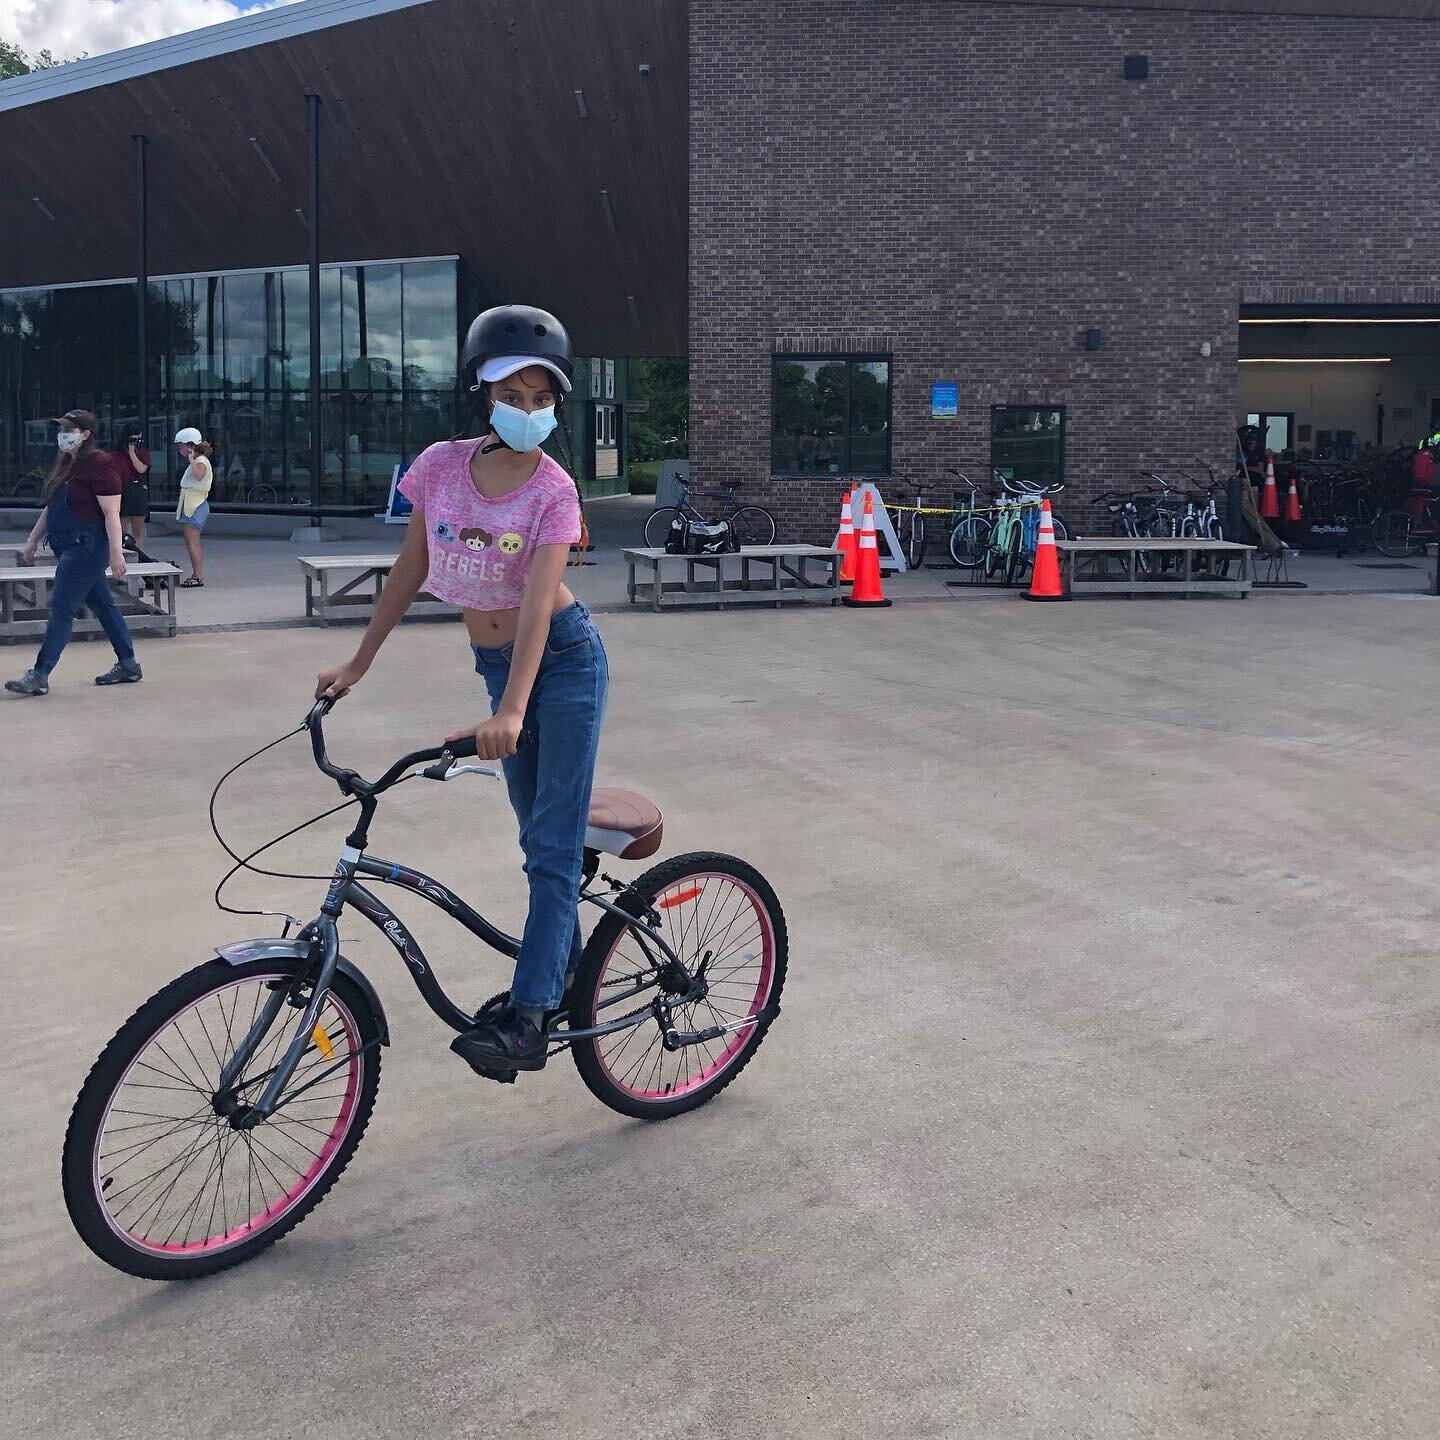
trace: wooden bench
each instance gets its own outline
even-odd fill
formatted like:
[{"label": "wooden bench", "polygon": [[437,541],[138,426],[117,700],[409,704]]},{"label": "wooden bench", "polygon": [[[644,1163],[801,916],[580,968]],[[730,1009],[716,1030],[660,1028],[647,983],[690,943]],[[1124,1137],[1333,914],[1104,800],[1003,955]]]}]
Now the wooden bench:
[{"label": "wooden bench", "polygon": [[[633,604],[642,593],[647,594],[653,611],[659,611],[663,604],[707,604],[723,606],[738,603],[769,603],[776,607],[786,600],[823,599],[833,604],[838,600],[841,553],[836,549],[810,545],[770,545],[745,548],[737,553],[710,555],[669,554],[662,548],[627,549],[623,553],[628,570],[627,595]],[[637,579],[638,570],[649,570],[649,579]],[[819,567],[820,576],[811,575],[811,566]]]},{"label": "wooden bench", "polygon": [[[123,580],[111,580],[112,587],[118,587],[117,603],[133,633],[154,633],[173,637],[177,631],[176,584],[181,570],[167,562],[128,562]],[[0,641],[15,642],[42,636],[48,623],[50,589],[57,571],[56,565],[0,566]],[[80,636],[103,634],[99,621],[83,608],[76,617],[73,634]]]},{"label": "wooden bench", "polygon": [[[1062,585],[1068,594],[1122,594],[1128,597],[1144,594],[1217,594],[1247,596],[1253,584],[1253,547],[1233,542],[1192,537],[1107,537],[1056,540]],[[1173,556],[1181,563],[1162,566],[1162,559]],[[1148,556],[1148,570],[1141,567],[1140,554]],[[1228,562],[1222,575],[1214,562]]]},{"label": "wooden bench", "polygon": [[[302,556],[298,558],[305,580],[305,615],[325,626],[332,621],[366,618],[372,613],[398,555],[357,555]],[[460,615],[460,607],[421,591],[406,615]],[[332,589],[332,581],[348,574],[350,578]]]}]

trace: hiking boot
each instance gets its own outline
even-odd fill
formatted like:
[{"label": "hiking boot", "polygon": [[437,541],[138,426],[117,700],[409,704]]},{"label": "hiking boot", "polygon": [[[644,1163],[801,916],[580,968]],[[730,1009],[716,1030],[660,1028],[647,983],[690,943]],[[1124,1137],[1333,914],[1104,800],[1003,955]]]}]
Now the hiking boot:
[{"label": "hiking boot", "polygon": [[48,675],[31,667],[18,679],[7,681],[4,687],[9,693],[25,696],[41,696],[49,693]]},{"label": "hiking boot", "polygon": [[94,683],[99,686],[107,686],[139,682],[143,677],[142,669],[138,661],[132,660],[128,662],[117,661],[108,672],[95,678]]}]

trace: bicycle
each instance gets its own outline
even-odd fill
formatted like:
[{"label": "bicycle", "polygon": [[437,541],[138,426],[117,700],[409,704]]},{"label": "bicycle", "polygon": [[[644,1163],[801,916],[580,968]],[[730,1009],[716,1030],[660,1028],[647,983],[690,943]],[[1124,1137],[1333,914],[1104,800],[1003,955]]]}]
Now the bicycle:
[{"label": "bicycle", "polygon": [[1418,487],[1411,490],[1402,506],[1382,511],[1374,520],[1372,538],[1377,549],[1389,558],[1407,558],[1423,554],[1427,544],[1440,540],[1440,523],[1437,519],[1437,492],[1434,488]]},{"label": "bicycle", "polygon": [[678,505],[657,507],[646,517],[643,534],[647,548],[663,547],[674,521],[680,517],[697,526],[728,525],[730,534],[739,547],[769,545],[775,541],[776,523],[772,513],[760,506],[741,505],[719,522],[708,522],[691,501],[694,493],[735,506],[737,497],[733,491],[713,491],[693,492],[688,485],[681,483]]},{"label": "bicycle", "polygon": [[[991,577],[1000,571],[1004,585],[1014,584],[1022,579],[1032,561],[1038,541],[1041,509],[1044,499],[1064,489],[1063,481],[1044,487],[1016,480],[1000,471],[992,469],[992,473],[1003,489],[995,496],[997,513],[988,537],[983,562],[986,576]],[[1055,540],[1069,539],[1069,527],[1052,511],[1052,524]]]},{"label": "bicycle", "polygon": [[979,491],[977,485],[961,472],[952,469],[951,473],[968,487],[968,493],[963,500],[957,499],[954,524],[949,537],[949,550],[954,564],[964,569],[973,569],[982,563],[987,550],[993,522],[977,503]]},{"label": "bicycle", "polygon": [[[520,946],[446,887],[417,870],[366,854],[370,827],[383,793],[413,778],[449,781],[469,773],[501,779],[497,768],[456,763],[476,753],[473,739],[406,754],[372,782],[329,761],[322,726],[334,700],[321,699],[298,727],[227,771],[211,795],[211,826],[235,864],[216,892],[239,870],[286,876],[250,863],[271,846],[343,808],[358,804],[360,817],[345,843],[318,916],[302,927],[288,914],[281,935],[229,944],[145,1001],[107,1044],[81,1087],[65,1136],[62,1170],[66,1206],[80,1238],[101,1260],[126,1273],[159,1281],[200,1277],[249,1260],[294,1228],[319,1204],[352,1159],[371,1117],[390,1028],[379,996],[366,975],[341,952],[338,926],[347,908],[369,920],[393,946],[428,1006],[444,1024],[460,1032],[509,998],[501,991],[472,1015],[446,994],[412,933],[360,877],[422,897],[496,952],[514,959]],[[786,925],[776,893],[756,869],[734,856],[697,852],[662,861],[627,885],[599,871],[601,853],[638,861],[658,851],[664,827],[658,810],[638,797],[598,790],[591,808],[580,899],[602,911],[560,1008],[544,1017],[552,1055],[568,1048],[583,1082],[601,1102],[627,1116],[659,1120],[694,1109],[722,1091],[753,1057],[778,1013],[789,958]],[[214,820],[215,796],[234,770],[303,731],[309,732],[315,763],[347,799],[242,858],[224,840]],[[489,1077],[513,1082],[514,1071]]]}]

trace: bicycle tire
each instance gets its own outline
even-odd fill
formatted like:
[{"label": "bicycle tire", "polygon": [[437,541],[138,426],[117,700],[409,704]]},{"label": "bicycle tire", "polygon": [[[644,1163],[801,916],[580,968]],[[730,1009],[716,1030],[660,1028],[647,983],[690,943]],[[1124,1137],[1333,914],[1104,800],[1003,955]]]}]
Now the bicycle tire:
[{"label": "bicycle tire", "polygon": [[740,546],[764,546],[775,543],[776,523],[772,514],[767,509],[757,506],[742,506],[733,512],[729,519],[732,534]]},{"label": "bicycle tire", "polygon": [[988,549],[991,521],[979,516],[969,516],[956,525],[950,535],[949,548],[952,559],[961,568],[972,569],[982,564]]},{"label": "bicycle tire", "polygon": [[1021,582],[1028,570],[1031,557],[1024,544],[1024,525],[1018,522],[1012,526],[1007,540],[1003,561],[1003,580],[1006,585],[1013,585]]},{"label": "bicycle tire", "polygon": [[681,513],[677,507],[667,506],[653,509],[646,519],[643,530],[643,537],[647,548],[662,548],[668,536],[672,522]]},{"label": "bicycle tire", "polygon": [[[711,880],[733,884],[755,910],[760,954],[754,994],[745,1000],[749,979],[733,980],[753,957],[726,971],[711,993],[724,1014],[729,1010],[718,992],[721,985],[731,987],[724,994],[747,1014],[763,1013],[764,1018],[741,1030],[717,1058],[703,1045],[686,1046],[674,1053],[661,1048],[652,1080],[649,1058],[662,1038],[653,1018],[612,1035],[574,1041],[570,1051],[583,1082],[606,1106],[633,1118],[664,1119],[692,1110],[712,1099],[731,1083],[758,1050],[775,1019],[788,965],[788,938],[783,911],[771,886],[756,869],[736,857],[699,851],[669,859],[647,870],[615,900],[618,907],[633,916],[662,912],[670,931],[666,936],[693,974],[695,965],[686,959],[690,943],[698,950],[711,941],[711,925],[726,918],[722,886],[709,890]],[[592,1026],[603,1013],[599,1003],[612,955],[617,955],[632,931],[622,919],[607,912],[596,926],[584,950],[571,991],[570,1026],[577,1029]],[[676,1062],[676,1080],[662,1084],[664,1055],[684,1056],[691,1051],[698,1053]],[[690,1009],[704,1025],[716,1011],[709,996]],[[648,1029],[653,1036],[639,1054],[624,1055],[626,1048]],[[623,961],[649,968],[635,940]],[[741,919],[732,917],[717,943],[733,944],[730,931]],[[682,1009],[676,1008],[676,1028],[689,1026]],[[634,1083],[615,1071],[622,1065],[639,1079]],[[705,1066],[691,1079],[690,1065]],[[683,943],[676,943],[676,920]],[[723,952],[720,963],[735,957]]]},{"label": "bicycle tire", "polygon": [[912,513],[910,526],[907,533],[905,545],[905,557],[908,567],[912,570],[917,570],[923,566],[926,543],[925,517],[919,513]]},{"label": "bicycle tire", "polygon": [[[353,1024],[351,1051],[357,1059],[359,1074],[346,1116],[344,1133],[315,1157],[320,1167],[280,1198],[290,1202],[256,1231],[256,1214],[232,1233],[250,1229],[250,1238],[208,1238],[190,1247],[122,1238],[121,1225],[97,1196],[111,1189],[99,1174],[107,1122],[114,1100],[129,1083],[130,1071],[170,1027],[207,998],[243,984],[295,978],[305,962],[257,960],[236,967],[217,958],[202,963],[160,990],[136,1010],[101,1052],[81,1088],[69,1120],[62,1155],[62,1188],[69,1215],[81,1239],[102,1261],[126,1273],[151,1280],[194,1280],[247,1261],[285,1236],[320,1203],[347,1166],[365,1133],[378,1090],[380,1070],[380,1019],[359,986],[342,974],[336,974],[326,1006],[334,1001],[341,1019]],[[265,1134],[267,1121],[245,1135]],[[221,1186],[229,1150],[221,1155]],[[229,1128],[216,1116],[217,1134]],[[207,1122],[195,1120],[197,1130]]]},{"label": "bicycle tire", "polygon": [[1415,539],[1417,517],[1402,509],[1391,509],[1382,512],[1377,516],[1372,528],[1371,537],[1376,548],[1382,554],[1391,558],[1409,558],[1422,554],[1424,550],[1424,538],[1417,543]]}]

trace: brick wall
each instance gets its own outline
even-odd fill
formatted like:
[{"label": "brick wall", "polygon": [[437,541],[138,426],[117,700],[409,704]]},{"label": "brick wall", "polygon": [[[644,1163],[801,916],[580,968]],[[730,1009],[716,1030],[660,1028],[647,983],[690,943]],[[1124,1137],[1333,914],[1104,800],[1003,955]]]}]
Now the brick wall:
[{"label": "brick wall", "polygon": [[[696,483],[730,485],[778,510],[783,535],[816,539],[833,535],[843,476],[796,480],[770,477],[770,357],[774,351],[888,348],[893,354],[893,471],[938,485],[947,466],[988,474],[990,405],[1004,402],[1066,405],[1067,514],[1089,516],[1083,497],[1128,482],[1140,468],[1202,456],[1221,469],[1231,456],[1240,303],[1440,302],[1440,113],[1432,79],[1440,70],[1440,25],[1421,22],[1019,6],[927,0],[690,0],[691,458]],[[959,383],[959,418],[931,420],[928,387],[936,379]],[[1148,54],[1151,78],[1138,84],[1121,78],[1123,55]],[[1105,348],[1086,352],[1084,330],[1105,330]]]}]

